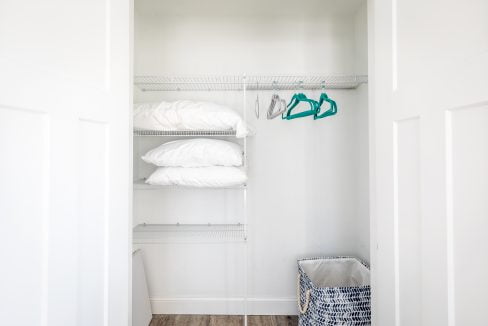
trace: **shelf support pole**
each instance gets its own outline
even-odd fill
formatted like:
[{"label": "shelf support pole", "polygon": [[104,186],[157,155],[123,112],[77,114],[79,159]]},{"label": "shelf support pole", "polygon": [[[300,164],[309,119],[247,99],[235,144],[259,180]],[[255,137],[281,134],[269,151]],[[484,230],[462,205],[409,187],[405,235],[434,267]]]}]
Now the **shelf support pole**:
[{"label": "shelf support pole", "polygon": [[[248,228],[247,195],[247,186],[243,191],[244,218],[244,283],[244,322],[244,326],[248,326]],[[243,118],[247,126],[247,81],[245,73],[242,78],[243,86]],[[244,137],[243,143],[244,153],[244,167],[246,174],[248,173],[247,152],[247,137]]]}]

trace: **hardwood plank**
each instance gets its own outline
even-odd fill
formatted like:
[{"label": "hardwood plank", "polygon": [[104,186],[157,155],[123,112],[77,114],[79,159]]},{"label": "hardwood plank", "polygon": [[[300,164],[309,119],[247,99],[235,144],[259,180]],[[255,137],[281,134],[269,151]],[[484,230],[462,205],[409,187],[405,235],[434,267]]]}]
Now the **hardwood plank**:
[{"label": "hardwood plank", "polygon": [[149,326],[176,326],[175,323],[175,315],[153,315],[152,321],[151,322]]},{"label": "hardwood plank", "polygon": [[249,326],[293,326],[298,325],[298,320],[297,316],[271,316],[268,315],[264,316],[249,316],[248,318],[248,322]]},{"label": "hardwood plank", "polygon": [[238,316],[218,315],[214,315],[210,316],[210,326],[242,326],[243,324],[243,316]]},{"label": "hardwood plank", "polygon": [[210,316],[208,315],[176,315],[175,322],[175,326],[183,325],[202,326],[209,326],[210,322]]},{"label": "hardwood plank", "polygon": [[[149,326],[239,326],[243,325],[243,316],[229,315],[154,315],[152,320]],[[248,326],[294,326],[298,325],[298,316],[271,316],[267,315],[265,316],[248,316]]]}]

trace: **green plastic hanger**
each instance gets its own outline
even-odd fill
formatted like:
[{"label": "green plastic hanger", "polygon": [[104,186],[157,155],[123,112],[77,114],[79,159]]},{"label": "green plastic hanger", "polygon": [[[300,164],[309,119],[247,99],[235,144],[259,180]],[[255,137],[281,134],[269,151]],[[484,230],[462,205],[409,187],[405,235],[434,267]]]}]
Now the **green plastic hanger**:
[{"label": "green plastic hanger", "polygon": [[[320,96],[320,98],[318,104],[319,105],[314,115],[314,120],[320,119],[323,118],[334,115],[337,113],[337,105],[335,101],[329,98],[327,94],[324,91]],[[322,113],[320,113],[322,107],[321,107],[324,102],[330,103],[329,104],[329,109]]]},{"label": "green plastic hanger", "polygon": [[[316,101],[312,99],[307,98],[305,94],[301,93],[296,93],[298,94],[294,94],[289,104],[287,105],[288,109],[285,116],[282,113],[282,119],[286,119],[289,120],[308,116],[313,115],[315,115],[317,110],[319,109],[319,103]],[[310,106],[310,110],[308,110],[293,114],[291,114],[292,110],[301,102],[307,102]]]}]

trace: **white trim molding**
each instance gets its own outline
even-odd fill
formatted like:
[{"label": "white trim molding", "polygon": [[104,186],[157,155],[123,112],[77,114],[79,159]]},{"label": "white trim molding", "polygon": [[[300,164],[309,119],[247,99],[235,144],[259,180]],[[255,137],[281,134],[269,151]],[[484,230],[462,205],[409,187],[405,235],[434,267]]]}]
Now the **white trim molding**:
[{"label": "white trim molding", "polygon": [[[153,314],[214,314],[239,315],[244,313],[244,299],[239,297],[232,298],[150,298]],[[249,315],[295,315],[298,313],[297,309],[296,298],[248,298],[247,303],[247,310]]]}]

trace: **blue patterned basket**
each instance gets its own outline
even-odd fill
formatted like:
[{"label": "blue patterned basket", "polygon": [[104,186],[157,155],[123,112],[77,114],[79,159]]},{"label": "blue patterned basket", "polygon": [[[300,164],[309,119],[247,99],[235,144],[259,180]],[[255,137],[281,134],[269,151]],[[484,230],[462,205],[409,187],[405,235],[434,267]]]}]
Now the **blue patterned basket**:
[{"label": "blue patterned basket", "polygon": [[371,324],[370,291],[370,279],[369,266],[363,262],[353,257],[324,257],[298,260],[298,271],[297,290],[299,313],[299,326],[366,326]]}]

